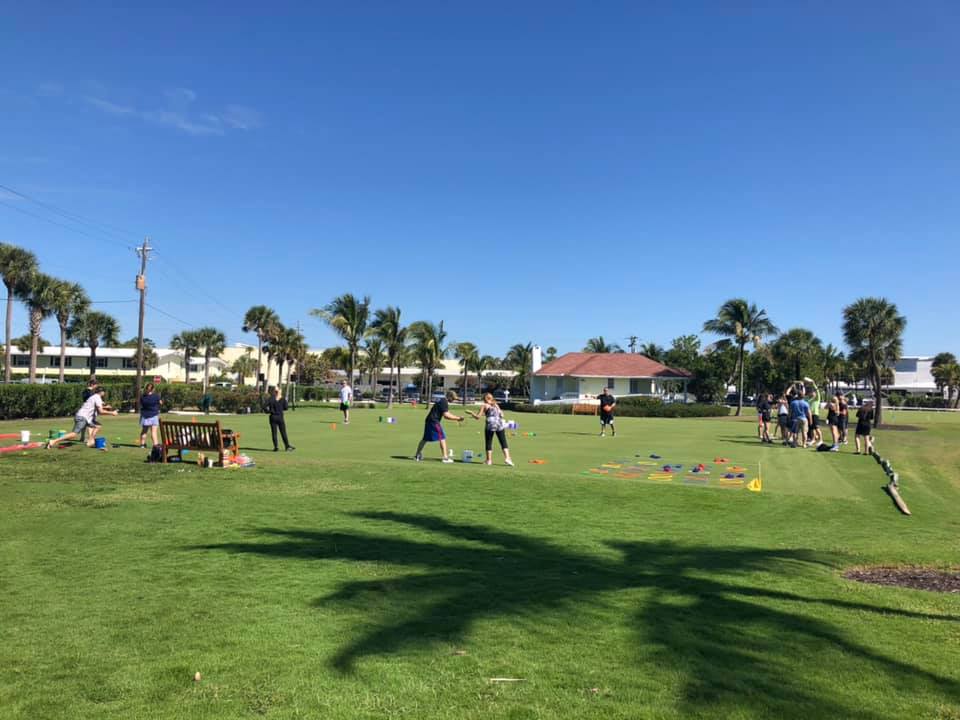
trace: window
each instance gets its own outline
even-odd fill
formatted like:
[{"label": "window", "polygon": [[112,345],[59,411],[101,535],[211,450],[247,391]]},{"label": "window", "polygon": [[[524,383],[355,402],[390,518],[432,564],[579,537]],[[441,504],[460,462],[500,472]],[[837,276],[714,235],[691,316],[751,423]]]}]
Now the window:
[{"label": "window", "polygon": [[629,394],[638,394],[642,393],[641,386],[641,381],[637,379],[630,379],[629,390]]},{"label": "window", "polygon": [[191,363],[189,367],[190,372],[193,373],[201,372],[203,370],[203,366],[204,365],[200,364]]},{"label": "window", "polygon": [[615,379],[613,378],[608,378],[606,387],[607,386],[609,390],[613,391],[615,388]]},{"label": "window", "polygon": [[14,367],[29,367],[30,363],[29,355],[24,355],[18,354],[12,356],[13,363],[12,363]]},{"label": "window", "polygon": [[[59,360],[61,359],[57,356],[49,356],[49,366],[58,368],[60,365]],[[66,356],[64,359],[64,367],[72,367],[73,356]]]},{"label": "window", "polygon": [[[108,367],[108,359],[103,357],[96,357],[96,369],[104,369]],[[90,359],[88,356],[86,359],[86,366],[89,367],[90,365]]]},{"label": "window", "polygon": [[123,358],[123,369],[136,369],[137,365],[134,358]]}]

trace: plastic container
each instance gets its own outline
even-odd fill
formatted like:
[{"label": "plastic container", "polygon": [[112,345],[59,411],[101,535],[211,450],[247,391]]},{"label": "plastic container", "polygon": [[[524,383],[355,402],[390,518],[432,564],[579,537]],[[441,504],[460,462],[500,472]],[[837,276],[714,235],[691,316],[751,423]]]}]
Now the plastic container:
[{"label": "plastic container", "polygon": [[25,444],[30,443],[31,431],[27,430],[23,430],[20,434],[21,439],[21,443]]},{"label": "plastic container", "polygon": [[99,437],[95,438],[94,445],[95,448],[101,450],[105,450],[107,441],[105,437]]},{"label": "plastic container", "polygon": [[462,461],[465,463],[472,463],[474,456],[473,450],[464,450],[462,454]]}]

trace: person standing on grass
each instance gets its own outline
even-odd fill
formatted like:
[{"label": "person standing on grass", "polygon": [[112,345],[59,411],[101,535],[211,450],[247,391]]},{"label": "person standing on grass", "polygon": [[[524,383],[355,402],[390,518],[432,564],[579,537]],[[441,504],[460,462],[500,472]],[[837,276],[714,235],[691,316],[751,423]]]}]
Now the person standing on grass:
[{"label": "person standing on grass", "polygon": [[492,465],[493,436],[496,435],[504,455],[505,464],[512,467],[514,466],[508,446],[505,432],[506,422],[503,417],[502,411],[491,393],[486,393],[483,397],[483,404],[478,412],[466,411],[475,419],[480,419],[481,415],[485,416],[485,444],[486,454],[485,465]]},{"label": "person standing on grass", "polygon": [[145,448],[145,439],[149,428],[153,447],[159,447],[159,418],[162,399],[155,391],[154,383],[148,383],[140,400],[140,420],[141,430],[139,440],[139,448]]},{"label": "person standing on grass", "polygon": [[604,437],[606,426],[610,427],[612,436],[616,437],[616,431],[614,421],[614,410],[616,406],[616,398],[609,393],[609,388],[604,387],[601,394],[598,397],[600,408],[600,418],[601,426],[600,437]]},{"label": "person standing on grass", "polygon": [[284,444],[286,452],[291,452],[296,449],[289,442],[285,425],[284,412],[288,409],[287,400],[283,398],[279,387],[271,387],[268,391],[269,396],[266,405],[266,412],[268,413],[274,452],[279,452],[277,437],[278,429]]},{"label": "person standing on grass", "polygon": [[863,454],[870,454],[874,448],[872,434],[871,436],[872,425],[875,415],[872,401],[866,401],[858,411],[857,416],[857,423],[855,431],[855,440],[856,450],[855,454],[861,454],[861,438],[863,438],[864,444],[864,449]]},{"label": "person standing on grass", "polygon": [[349,414],[350,408],[353,398],[353,391],[346,379],[341,381],[341,387],[339,392],[340,400],[339,408],[343,414],[344,420],[344,424],[349,424]]},{"label": "person standing on grass", "polygon": [[449,412],[449,401],[456,397],[455,393],[451,390],[446,392],[446,397],[442,397],[432,405],[425,419],[423,436],[418,445],[414,458],[418,462],[423,461],[422,451],[427,442],[439,442],[442,455],[442,463],[453,463],[453,458],[448,457],[446,438],[442,425],[442,420],[447,419],[462,423],[464,418],[455,415]]},{"label": "person standing on grass", "polygon": [[820,429],[820,415],[821,397],[819,389],[815,382],[811,382],[811,389],[807,394],[807,401],[810,409],[811,423],[808,430],[807,439],[810,445],[815,446],[819,445],[822,441],[822,435]]},{"label": "person standing on grass", "polygon": [[61,443],[79,438],[86,428],[90,429],[89,437],[86,443],[88,447],[94,447],[95,439],[100,426],[93,423],[98,414],[118,415],[118,412],[104,402],[106,391],[104,387],[97,387],[95,392],[86,400],[76,414],[72,431],[59,438],[51,440],[47,443],[47,448],[53,448]]},{"label": "person standing on grass", "polygon": [[831,432],[833,442],[830,451],[839,452],[840,441],[839,416],[839,397],[835,395],[830,398],[828,408],[827,423]]},{"label": "person standing on grass", "polygon": [[845,445],[848,444],[849,408],[847,398],[842,394],[838,394],[839,410],[839,420],[840,442]]},{"label": "person standing on grass", "polygon": [[793,425],[792,430],[793,436],[792,447],[806,447],[806,442],[807,430],[811,422],[810,406],[805,399],[802,392],[797,392],[790,404],[790,408]]},{"label": "person standing on grass", "polygon": [[779,398],[777,406],[778,422],[777,428],[782,442],[785,446],[788,442],[789,436],[789,408],[786,397],[783,393]]},{"label": "person standing on grass", "polygon": [[771,412],[772,394],[761,394],[757,403],[758,417],[758,429],[761,442],[772,444],[773,442],[770,436],[769,429],[771,418]]}]

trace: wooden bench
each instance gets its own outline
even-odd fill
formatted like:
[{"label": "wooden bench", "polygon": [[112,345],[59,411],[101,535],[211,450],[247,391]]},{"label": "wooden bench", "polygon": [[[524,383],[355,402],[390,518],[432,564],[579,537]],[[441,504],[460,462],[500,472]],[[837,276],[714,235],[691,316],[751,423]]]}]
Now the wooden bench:
[{"label": "wooden bench", "polygon": [[575,403],[572,407],[572,415],[580,414],[597,415],[599,410],[599,404],[579,403]]},{"label": "wooden bench", "polygon": [[176,450],[178,458],[182,461],[183,450],[217,452],[219,465],[223,466],[226,455],[239,455],[239,433],[224,432],[219,421],[202,423],[179,421],[168,421],[161,418],[159,425],[162,451],[162,462],[167,463],[170,451]]}]

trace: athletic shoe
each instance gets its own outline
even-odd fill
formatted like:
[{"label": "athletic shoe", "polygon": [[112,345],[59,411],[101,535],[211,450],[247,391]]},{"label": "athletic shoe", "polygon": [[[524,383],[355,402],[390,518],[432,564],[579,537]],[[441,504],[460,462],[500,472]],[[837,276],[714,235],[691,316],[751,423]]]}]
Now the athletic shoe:
[{"label": "athletic shoe", "polygon": [[505,465],[512,467],[514,466],[514,464],[512,460],[508,459],[505,460]]},{"label": "athletic shoe", "polygon": [[286,448],[286,452],[291,452],[295,450],[295,447],[293,446],[289,446]]},{"label": "athletic shoe", "polygon": [[598,435],[601,437],[605,437],[605,433],[603,432],[602,432]]},{"label": "athletic shoe", "polygon": [[418,454],[415,455],[414,460],[417,462],[421,462],[423,458],[422,459],[422,455],[418,453]]},{"label": "athletic shoe", "polygon": [[839,446],[837,445],[835,445],[831,447],[830,452],[839,452],[840,450]]},{"label": "athletic shoe", "polygon": [[491,466],[493,464],[492,461],[486,461],[485,460],[484,465]]},{"label": "athletic shoe", "polygon": [[446,457],[441,460],[442,463],[446,464],[450,464],[454,463],[454,462],[453,458],[447,457]]},{"label": "athletic shoe", "polygon": [[279,452],[279,450],[276,446],[274,449],[273,447],[273,452]]}]

